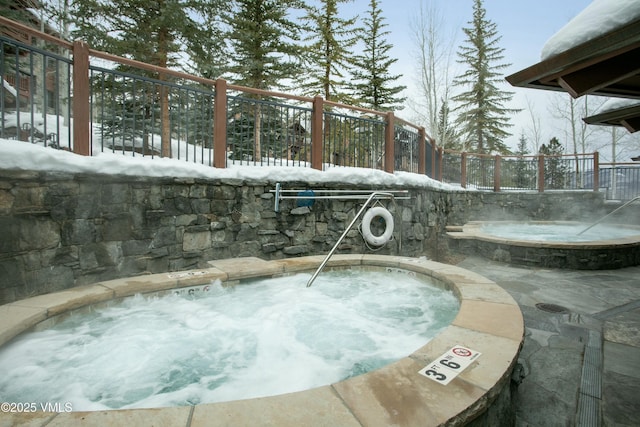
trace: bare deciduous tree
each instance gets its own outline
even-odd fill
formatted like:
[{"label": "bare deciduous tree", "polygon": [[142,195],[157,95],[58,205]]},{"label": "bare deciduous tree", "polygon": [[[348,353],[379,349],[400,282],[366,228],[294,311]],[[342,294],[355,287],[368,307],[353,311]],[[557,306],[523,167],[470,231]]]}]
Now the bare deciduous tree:
[{"label": "bare deciduous tree", "polygon": [[422,2],[417,14],[411,23],[411,28],[415,45],[415,55],[418,65],[418,85],[420,102],[416,103],[413,108],[419,116],[419,120],[426,123],[425,127],[428,133],[434,137],[440,146],[447,147],[446,134],[440,132],[439,120],[443,119],[439,115],[450,98],[449,90],[452,80],[450,72],[455,41],[455,37],[452,30],[450,36],[445,36],[447,32],[444,23],[444,17],[437,8],[434,1]]},{"label": "bare deciduous tree", "polygon": [[629,162],[631,157],[637,154],[640,139],[640,135],[629,133],[626,129],[615,126],[600,126],[590,125],[596,132],[595,144],[590,148],[594,151],[599,151],[602,162],[620,163]]},{"label": "bare deciduous tree", "polygon": [[528,130],[527,134],[528,138],[527,140],[529,144],[528,151],[534,153],[538,152],[543,140],[542,125],[540,117],[536,111],[535,105],[531,99],[527,97],[526,100],[527,106],[527,110],[529,114],[531,120],[531,124]]},{"label": "bare deciduous tree", "polygon": [[549,108],[552,115],[556,118],[561,120],[564,125],[560,131],[564,134],[565,138],[567,151],[573,153],[585,153],[593,150],[593,145],[597,136],[597,128],[586,124],[582,119],[595,113],[603,103],[604,99],[600,97],[586,95],[576,100],[566,93],[555,97],[551,103]]}]

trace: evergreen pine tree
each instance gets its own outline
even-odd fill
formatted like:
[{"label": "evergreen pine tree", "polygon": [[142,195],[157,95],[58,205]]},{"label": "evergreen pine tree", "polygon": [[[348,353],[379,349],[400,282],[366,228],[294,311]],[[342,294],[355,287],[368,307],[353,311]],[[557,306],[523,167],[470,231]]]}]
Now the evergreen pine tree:
[{"label": "evergreen pine tree", "polygon": [[226,37],[231,47],[230,57],[231,63],[228,69],[235,84],[265,90],[284,88],[287,81],[299,74],[301,50],[299,43],[299,35],[302,28],[289,17],[291,10],[303,8],[303,4],[298,0],[234,0],[230,11],[224,15],[224,19],[229,28]]},{"label": "evergreen pine tree", "polygon": [[436,139],[440,146],[448,150],[461,151],[462,147],[460,143],[459,136],[455,128],[450,121],[450,109],[446,100],[442,99],[438,113],[434,138]]},{"label": "evergreen pine tree", "polygon": [[[233,0],[230,13],[225,14],[225,20],[229,27],[228,38],[231,48],[231,65],[229,69],[233,76],[234,84],[265,90],[285,87],[285,83],[299,74],[301,50],[297,42],[301,27],[290,19],[289,15],[292,10],[302,8],[303,4],[298,0]],[[267,120],[277,120],[278,114],[268,114],[269,106],[261,103],[254,103],[251,109],[243,108],[241,112],[231,111],[234,117],[241,113],[240,121],[253,123],[252,135],[244,134],[240,135],[236,134],[230,135],[234,142],[234,154],[252,157],[256,161],[260,161],[263,154],[273,150],[278,141],[277,136],[272,133],[263,132],[263,128],[276,129],[285,128],[292,124],[280,123],[266,123]],[[254,98],[261,99],[263,95],[250,95]]]},{"label": "evergreen pine tree", "polygon": [[212,50],[221,48],[222,42],[217,29],[202,25],[202,21],[212,25],[211,18],[222,3],[218,1],[193,0],[163,0],[151,2],[143,0],[77,0],[72,3],[71,14],[74,18],[74,30],[73,35],[87,41],[92,48],[127,57],[162,67],[173,66],[186,62],[181,55],[188,49],[199,51],[206,47]]},{"label": "evergreen pine tree", "polygon": [[349,96],[344,90],[346,84],[344,80],[345,71],[353,61],[353,55],[350,50],[355,44],[357,40],[356,36],[357,30],[355,26],[357,17],[346,19],[339,16],[338,5],[352,0],[319,0],[320,7],[308,6],[303,20],[309,33],[305,40],[308,44],[305,48],[306,71],[301,74],[299,85],[305,95],[312,96],[321,95],[327,100],[346,103],[350,102]]},{"label": "evergreen pine tree", "polygon": [[[3,44],[3,50],[2,54],[8,56],[1,62],[4,68],[0,74],[1,85],[0,90],[5,91],[5,79],[10,76],[14,79],[13,85],[21,84],[18,80],[28,80],[30,85],[38,86],[38,81],[45,73],[45,61],[42,55],[24,55],[20,53],[19,49],[15,49],[8,44]],[[0,0],[0,15],[46,33],[52,33],[51,29],[47,24],[46,19],[42,19],[42,6],[39,1],[30,1]],[[28,99],[17,92],[15,97],[12,92],[6,92],[8,105],[24,105],[33,102],[33,107],[41,111],[46,111],[45,91],[39,90],[30,90],[30,95]],[[44,48],[45,44],[41,39],[33,38],[25,33],[8,29],[8,35],[24,42],[31,43],[35,42],[35,46]],[[13,57],[10,61],[9,56]]]},{"label": "evergreen pine tree", "polygon": [[517,149],[515,154],[522,156],[526,155],[530,153],[528,149],[528,143],[524,135],[525,134],[521,134],[518,144]]},{"label": "evergreen pine tree", "polygon": [[357,31],[365,45],[362,54],[355,56],[352,72],[354,82],[352,86],[355,94],[355,102],[368,108],[381,111],[401,110],[406,97],[398,96],[407,87],[400,85],[392,86],[402,75],[391,75],[389,69],[397,60],[389,56],[389,52],[393,46],[384,38],[391,33],[383,29],[386,25],[377,0],[370,0],[368,15],[364,19],[364,26]]},{"label": "evergreen pine tree", "polygon": [[534,169],[529,167],[531,163],[523,157],[530,153],[527,147],[528,143],[523,133],[521,134],[516,153],[519,156],[523,156],[509,162],[514,163],[514,169],[512,174],[508,174],[508,176],[514,176],[514,186],[517,188],[532,188],[535,182],[536,173]]},{"label": "evergreen pine tree", "polygon": [[186,39],[184,45],[184,49],[189,61],[181,61],[180,65],[189,73],[214,80],[220,77],[226,72],[228,65],[228,53],[225,41],[224,25],[220,16],[227,2],[219,0],[196,0],[189,3],[189,15],[192,19],[183,16],[184,29],[182,34]]},{"label": "evergreen pine tree", "polygon": [[[140,0],[76,0],[72,5],[70,14],[73,18],[74,36],[85,40],[93,48],[161,67],[174,67],[186,62],[184,56],[193,53],[201,55],[192,62],[201,64],[203,59],[211,59],[223,44],[215,27],[205,26],[201,22],[211,23],[211,18],[222,3],[217,0],[210,1],[186,0],[162,0],[151,2]],[[151,89],[137,89],[137,94],[124,99],[120,96],[113,107],[121,112],[122,121],[137,123],[132,135],[123,135],[123,141],[140,136],[146,138],[150,129],[157,125],[161,126],[161,148],[163,156],[170,156],[171,118],[169,108],[169,89],[162,85],[156,85]],[[112,78],[110,82],[101,81],[102,90],[114,92],[122,89],[126,79]],[[147,76],[164,82],[170,80],[166,74],[146,72]],[[133,128],[117,125],[118,117],[115,113],[110,127],[111,131]],[[130,71],[130,67],[120,64],[115,68],[120,71]],[[131,87],[120,93],[136,93]],[[153,105],[159,106],[159,111],[153,111]],[[211,75],[210,69],[204,74]]]},{"label": "evergreen pine tree", "polygon": [[40,22],[32,11],[37,11],[41,6],[39,2],[34,0],[30,1],[23,1],[19,2],[15,0],[0,0],[0,15],[9,19],[16,21],[34,28],[40,30]]},{"label": "evergreen pine tree", "polygon": [[457,108],[459,124],[466,139],[465,149],[479,153],[490,153],[495,152],[508,154],[509,150],[502,140],[511,135],[505,129],[511,126],[508,115],[519,110],[505,108],[504,104],[512,99],[513,93],[500,90],[497,85],[503,82],[502,74],[498,71],[511,65],[498,63],[503,59],[503,49],[496,46],[500,40],[497,31],[496,24],[486,19],[486,12],[482,0],[474,0],[473,13],[473,19],[470,23],[471,28],[462,28],[466,36],[465,44],[460,47],[458,53],[458,62],[467,65],[467,70],[454,79],[454,86],[464,86],[467,90],[455,96],[453,100],[459,104]]},{"label": "evergreen pine tree", "polygon": [[563,160],[561,156],[565,151],[563,146],[556,137],[553,137],[547,145],[543,144],[540,148],[540,154],[545,154],[545,164],[544,169],[545,183],[545,187],[552,189],[561,189],[565,187],[567,176],[568,168],[567,164]]}]

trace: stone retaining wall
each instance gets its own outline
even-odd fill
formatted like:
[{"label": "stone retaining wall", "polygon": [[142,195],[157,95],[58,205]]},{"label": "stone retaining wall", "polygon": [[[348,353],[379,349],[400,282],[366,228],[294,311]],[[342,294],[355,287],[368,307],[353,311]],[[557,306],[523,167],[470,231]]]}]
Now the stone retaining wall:
[{"label": "stone retaining wall", "polygon": [[[0,173],[0,304],[36,295],[109,279],[201,267],[208,260],[249,256],[255,256],[267,260],[306,255],[327,254],[364,202],[350,200],[316,200],[312,207],[299,207],[296,200],[282,200],[279,213],[274,211],[274,183],[233,180],[212,180],[4,171]],[[421,187],[408,188],[410,199],[382,203],[395,215],[394,239],[376,253],[391,255],[426,256],[435,260],[447,260],[447,241],[444,233],[446,225],[461,225],[470,220],[497,219],[575,219],[604,210],[602,195],[591,192],[569,193],[502,193],[450,192]],[[358,230],[349,232],[337,253],[373,253],[373,249],[367,247]],[[289,189],[355,189],[350,185],[290,182],[283,185]],[[378,235],[383,224],[373,224]]]}]

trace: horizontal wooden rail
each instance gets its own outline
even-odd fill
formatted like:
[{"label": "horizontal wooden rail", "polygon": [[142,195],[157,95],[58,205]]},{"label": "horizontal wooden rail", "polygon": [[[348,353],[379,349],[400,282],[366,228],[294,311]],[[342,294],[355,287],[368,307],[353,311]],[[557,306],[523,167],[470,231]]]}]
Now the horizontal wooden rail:
[{"label": "horizontal wooden rail", "polygon": [[[220,168],[226,167],[227,157],[227,107],[229,92],[238,92],[266,98],[278,98],[298,102],[307,103],[312,113],[310,134],[311,138],[310,163],[312,168],[322,170],[327,162],[324,144],[325,111],[332,108],[343,109],[358,113],[352,116],[344,116],[351,120],[361,120],[363,114],[379,117],[384,125],[384,144],[381,163],[367,167],[379,167],[388,172],[393,173],[397,165],[407,165],[404,161],[399,161],[396,157],[404,159],[417,156],[417,171],[422,174],[426,172],[427,140],[432,146],[430,153],[435,153],[435,140],[427,135],[424,128],[395,116],[393,112],[379,111],[367,108],[325,100],[320,97],[310,97],[230,84],[222,79],[211,79],[115,55],[92,48],[82,41],[70,42],[6,18],[0,16],[0,24],[11,29],[68,49],[72,57],[72,81],[73,151],[82,155],[91,155],[91,117],[90,62],[94,58],[157,74],[162,86],[168,86],[172,84],[167,77],[195,82],[208,87],[215,91],[214,106],[214,120],[212,134],[214,148],[212,166]],[[397,142],[396,125],[417,130],[417,137],[407,151]],[[347,147],[350,141],[346,138],[339,142]],[[413,159],[409,164],[410,170],[416,171]],[[169,151],[162,150],[162,155],[170,155]],[[162,133],[162,142],[168,134]],[[397,153],[397,147],[404,151]],[[435,171],[435,162],[431,168]],[[167,115],[163,120],[170,120]]]},{"label": "horizontal wooden rail", "polygon": [[0,16],[0,24],[23,32],[34,37],[36,37],[71,50],[73,49],[73,43],[59,38],[49,34],[45,33],[23,24],[14,21],[4,17]]}]

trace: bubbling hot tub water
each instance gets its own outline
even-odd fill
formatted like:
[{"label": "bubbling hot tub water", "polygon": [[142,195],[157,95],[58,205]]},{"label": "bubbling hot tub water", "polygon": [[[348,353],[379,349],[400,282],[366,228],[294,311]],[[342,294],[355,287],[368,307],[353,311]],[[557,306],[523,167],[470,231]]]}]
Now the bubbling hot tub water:
[{"label": "bubbling hot tub water", "polygon": [[594,270],[621,268],[640,265],[640,227],[632,225],[594,224],[561,221],[545,222],[491,221],[470,221],[460,229],[453,229],[446,234],[453,239],[451,247],[469,255],[481,255],[496,261],[547,268],[587,269]]},{"label": "bubbling hot tub water", "polygon": [[183,291],[163,296],[138,296],[81,314],[73,314],[49,329],[24,334],[0,350],[0,387],[4,401],[71,402],[74,410],[87,410],[192,405],[287,393],[332,383],[378,368],[411,353],[449,324],[458,311],[459,303],[452,293],[406,274],[344,270],[323,273],[312,288],[304,288],[308,274],[262,280],[232,287],[212,284],[207,292],[199,292],[195,296]]},{"label": "bubbling hot tub water", "polygon": [[480,231],[487,234],[507,239],[537,241],[562,242],[586,242],[615,239],[627,237],[634,235],[640,234],[640,230],[628,229],[623,227],[600,224],[582,233],[588,226],[584,224],[568,223],[489,223],[481,226]]}]

